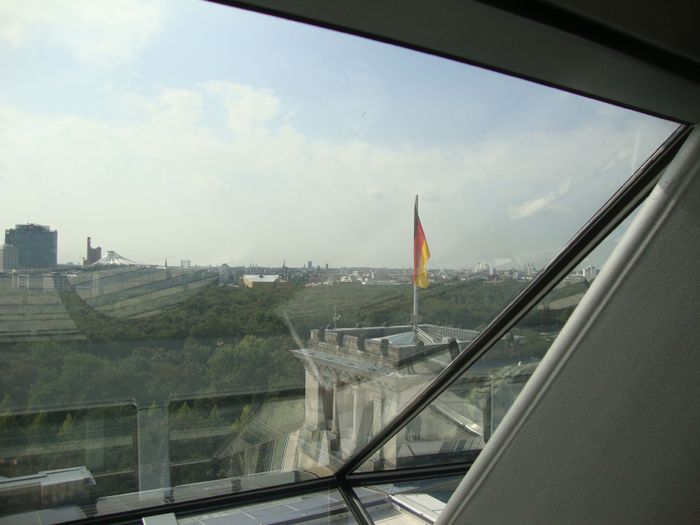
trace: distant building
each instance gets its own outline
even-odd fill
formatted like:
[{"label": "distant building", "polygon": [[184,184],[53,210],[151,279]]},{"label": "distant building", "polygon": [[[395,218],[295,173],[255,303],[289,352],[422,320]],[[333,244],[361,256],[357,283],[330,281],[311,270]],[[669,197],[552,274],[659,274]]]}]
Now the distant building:
[{"label": "distant building", "polygon": [[280,281],[280,275],[266,275],[248,274],[243,276],[243,285],[247,288],[271,288]]},{"label": "distant building", "polygon": [[70,286],[68,280],[66,276],[58,272],[54,272],[47,274],[42,275],[42,287],[43,291],[48,292],[63,292],[69,290]]},{"label": "distant building", "polygon": [[102,256],[102,251],[101,247],[96,247],[94,249],[91,245],[91,237],[87,237],[87,248],[86,257],[83,261],[83,265],[86,266],[90,265],[98,261]]},{"label": "distant building", "polygon": [[[116,252],[109,250],[105,256],[99,259],[92,264],[95,266],[146,266],[122,256]],[[167,266],[167,260],[166,263]]]},{"label": "distant building", "polygon": [[16,247],[10,244],[0,245],[0,272],[6,272],[17,268],[18,264],[18,251]]},{"label": "distant building", "polygon": [[226,264],[222,264],[218,269],[219,273],[219,284],[234,284],[238,282],[237,276],[238,272]]},{"label": "distant building", "polygon": [[36,224],[24,224],[5,231],[5,244],[14,245],[17,249],[17,268],[44,268],[55,267],[57,264],[57,230],[51,230],[49,226],[45,226]]},{"label": "distant building", "polygon": [[31,271],[13,270],[9,275],[11,288],[17,290],[25,290],[51,292],[56,291],[60,292],[68,290],[70,288],[67,277],[60,272],[56,271],[48,273],[44,273],[40,271]]},{"label": "distant building", "polygon": [[590,281],[594,280],[597,276],[599,272],[599,269],[593,266],[586,266],[586,267],[580,270],[580,274],[586,281]]},{"label": "distant building", "polygon": [[487,275],[491,273],[492,269],[489,264],[485,262],[481,262],[474,266],[473,271],[474,274]]},{"label": "distant building", "polygon": [[537,270],[533,264],[527,264],[525,267],[525,275],[526,279],[533,279],[536,274],[537,274]]},{"label": "distant building", "polygon": [[17,273],[16,271],[12,273],[12,288],[16,290],[25,289],[30,289],[32,284],[32,275],[28,273]]}]

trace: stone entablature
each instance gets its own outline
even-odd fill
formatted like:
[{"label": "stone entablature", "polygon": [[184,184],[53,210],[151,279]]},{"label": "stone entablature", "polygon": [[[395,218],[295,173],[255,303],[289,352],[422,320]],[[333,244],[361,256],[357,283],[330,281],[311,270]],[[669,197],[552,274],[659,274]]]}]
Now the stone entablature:
[{"label": "stone entablature", "polygon": [[[397,367],[406,364],[415,359],[423,359],[436,351],[442,350],[453,340],[452,344],[459,343],[462,348],[466,342],[473,340],[478,335],[477,331],[442,327],[431,325],[419,325],[418,330],[421,334],[411,338],[414,328],[411,324],[387,327],[345,328],[332,329],[324,328],[311,330],[307,348],[330,354],[339,353],[365,361],[369,361],[379,366]],[[405,338],[392,338],[392,336],[400,336],[406,334]]]}]

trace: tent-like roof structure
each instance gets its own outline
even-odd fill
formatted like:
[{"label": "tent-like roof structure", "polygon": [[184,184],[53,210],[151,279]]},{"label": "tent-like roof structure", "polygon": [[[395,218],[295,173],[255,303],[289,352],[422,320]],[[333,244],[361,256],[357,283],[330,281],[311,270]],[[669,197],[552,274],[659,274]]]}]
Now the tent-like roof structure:
[{"label": "tent-like roof structure", "polygon": [[106,255],[98,260],[91,265],[93,266],[144,266],[144,265],[124,257],[114,251],[108,251]]},{"label": "tent-like roof structure", "polygon": [[268,275],[248,274],[243,275],[243,280],[255,283],[273,283],[277,281],[280,276],[276,274],[274,275]]}]

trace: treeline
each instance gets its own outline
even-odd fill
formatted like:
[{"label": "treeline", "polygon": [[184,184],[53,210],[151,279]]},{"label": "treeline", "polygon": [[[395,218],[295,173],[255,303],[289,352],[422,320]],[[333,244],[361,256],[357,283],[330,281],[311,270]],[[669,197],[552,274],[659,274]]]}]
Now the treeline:
[{"label": "treeline", "polygon": [[49,342],[21,345],[3,351],[2,362],[12,373],[0,374],[0,389],[5,399],[5,407],[39,410],[45,407],[82,405],[111,401],[134,401],[140,405],[164,401],[174,396],[183,397],[231,392],[273,392],[280,389],[303,387],[303,367],[289,350],[295,346],[292,339],[287,336],[268,337],[247,336],[237,342],[188,338],[183,341],[134,342],[131,348],[123,343],[89,343],[81,342],[63,343]]},{"label": "treeline", "polygon": [[224,337],[240,338],[246,335],[267,336],[286,334],[286,327],[274,310],[277,306],[291,297],[294,289],[257,290],[249,289],[241,290],[210,285],[177,306],[152,317],[129,319],[117,319],[98,312],[86,303],[73,291],[63,292],[60,297],[68,312],[82,334],[90,341],[176,340],[190,337],[201,338]]},{"label": "treeline", "polygon": [[[111,399],[133,399],[141,403],[178,396],[227,391],[273,391],[283,388],[303,386],[303,365],[289,350],[304,344],[311,328],[336,324],[341,327],[407,323],[412,309],[412,290],[410,286],[372,286],[350,285],[279,288],[269,290],[241,289],[211,285],[177,306],[152,317],[132,319],[112,318],[93,309],[73,292],[62,293],[61,299],[86,341],[20,343],[0,345],[0,361],[6,373],[0,374],[0,394],[9,398],[8,404],[17,407],[35,408],[58,404],[85,403]],[[500,282],[470,281],[434,285],[420,294],[420,309],[424,322],[463,328],[481,329],[524,287],[521,281],[505,280]],[[564,323],[573,308],[559,310],[534,310],[517,326],[520,333],[554,331]],[[581,285],[553,291],[552,297],[562,297],[585,290]]]},{"label": "treeline", "polygon": [[[383,286],[365,286],[356,284],[306,288],[302,286],[277,288],[265,290],[225,287],[210,285],[173,308],[151,317],[132,319],[112,318],[93,309],[74,292],[64,292],[61,296],[63,303],[82,334],[90,341],[175,340],[191,337],[200,338],[230,338],[239,339],[247,335],[264,337],[288,334],[290,323],[303,339],[308,337],[308,329],[333,324],[333,315],[339,315],[338,326],[405,324],[411,319],[413,296],[412,287],[407,285]],[[479,329],[489,322],[517,293],[524,285],[523,281],[509,280],[494,282],[475,280],[434,285],[420,293],[420,310],[424,322],[458,327]]]}]

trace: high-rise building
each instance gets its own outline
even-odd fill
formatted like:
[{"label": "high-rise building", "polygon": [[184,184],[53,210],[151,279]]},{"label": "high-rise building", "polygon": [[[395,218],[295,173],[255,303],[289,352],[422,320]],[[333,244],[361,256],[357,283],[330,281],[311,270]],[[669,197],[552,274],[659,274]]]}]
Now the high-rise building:
[{"label": "high-rise building", "polygon": [[87,237],[87,246],[86,257],[83,261],[83,265],[87,266],[96,262],[101,259],[102,255],[101,247],[91,247],[91,237]]},{"label": "high-rise building", "polygon": [[17,268],[18,262],[18,252],[17,248],[13,245],[5,244],[0,246],[0,272],[5,272]]},{"label": "high-rise building", "polygon": [[57,264],[57,230],[51,230],[49,226],[34,224],[16,225],[15,229],[7,229],[5,232],[5,244],[10,244],[16,246],[18,253],[18,268],[40,268],[55,267]]}]

